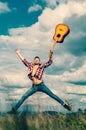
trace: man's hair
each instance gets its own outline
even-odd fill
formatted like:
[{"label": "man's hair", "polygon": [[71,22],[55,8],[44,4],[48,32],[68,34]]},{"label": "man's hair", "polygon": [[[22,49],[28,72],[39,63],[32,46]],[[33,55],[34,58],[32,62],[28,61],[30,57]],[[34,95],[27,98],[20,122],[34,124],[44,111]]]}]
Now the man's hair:
[{"label": "man's hair", "polygon": [[39,56],[35,56],[34,59],[38,58],[40,60]]}]

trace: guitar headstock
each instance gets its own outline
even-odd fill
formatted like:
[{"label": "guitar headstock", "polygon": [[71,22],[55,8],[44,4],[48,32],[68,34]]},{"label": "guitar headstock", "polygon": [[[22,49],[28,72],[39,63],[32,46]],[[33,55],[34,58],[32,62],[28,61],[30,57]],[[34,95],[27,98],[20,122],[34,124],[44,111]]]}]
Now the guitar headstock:
[{"label": "guitar headstock", "polygon": [[58,24],[55,29],[55,33],[53,37],[54,41],[61,43],[63,42],[65,37],[69,34],[70,30],[68,26],[65,24]]}]

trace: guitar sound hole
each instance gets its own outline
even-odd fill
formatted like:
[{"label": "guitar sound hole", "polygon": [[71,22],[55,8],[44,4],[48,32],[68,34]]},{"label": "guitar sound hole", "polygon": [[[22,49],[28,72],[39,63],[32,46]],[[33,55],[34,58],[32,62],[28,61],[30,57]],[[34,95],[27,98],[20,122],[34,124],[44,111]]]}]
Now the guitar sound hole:
[{"label": "guitar sound hole", "polygon": [[61,35],[59,34],[57,35],[58,39]]}]

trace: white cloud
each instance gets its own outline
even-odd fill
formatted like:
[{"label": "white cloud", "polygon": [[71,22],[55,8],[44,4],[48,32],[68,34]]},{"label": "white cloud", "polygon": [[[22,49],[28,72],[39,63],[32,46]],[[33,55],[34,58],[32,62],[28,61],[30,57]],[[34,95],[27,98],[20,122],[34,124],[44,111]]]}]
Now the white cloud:
[{"label": "white cloud", "polygon": [[25,74],[24,69],[22,72],[17,70],[16,72],[16,69],[12,70],[8,69],[10,70],[10,74],[9,71],[5,71],[7,72],[5,74],[2,70],[3,74],[1,75],[0,76],[0,83],[1,87],[3,85],[8,85],[10,88],[10,84],[11,86],[14,85],[15,86],[16,85],[17,86],[18,84],[18,88],[20,86],[25,87],[29,86],[30,82],[30,80],[28,80],[27,73],[25,77]]},{"label": "white cloud", "polygon": [[0,14],[3,13],[10,12],[10,8],[9,8],[7,3],[0,2]]},{"label": "white cloud", "polygon": [[86,1],[79,1],[81,2],[73,1],[69,1],[69,7],[72,14],[77,14],[78,16],[85,15],[86,13],[86,8],[85,10],[86,5]]},{"label": "white cloud", "polygon": [[77,58],[74,56],[68,53],[65,53],[63,58],[63,53],[61,53],[60,56],[61,57],[57,57],[57,55],[54,59],[54,63],[58,68],[59,66],[62,67],[63,66],[64,68],[67,64],[67,67],[73,68],[72,67],[75,62]]},{"label": "white cloud", "polygon": [[71,87],[73,86],[67,86],[66,91],[66,92],[71,93],[84,94],[86,93],[86,88],[83,86]]},{"label": "white cloud", "polygon": [[43,9],[42,8],[40,5],[36,4],[36,5],[30,7],[28,10],[29,13],[32,12],[38,11]]},{"label": "white cloud", "polygon": [[57,8],[53,10],[49,8],[46,8],[43,12],[41,16],[39,18],[40,25],[45,28],[52,29],[50,28],[55,26],[55,24],[60,23],[62,23],[64,20],[65,19],[72,16],[72,15],[76,14],[76,16],[81,16],[86,14],[86,8],[85,10],[86,2],[86,1],[82,2],[78,2],[80,3],[73,1],[69,1],[68,4],[60,4]]},{"label": "white cloud", "polygon": [[54,78],[55,78],[59,81],[70,81],[68,82],[73,81],[77,81],[75,82],[81,81],[85,81],[86,79],[86,62],[82,65],[83,66],[77,69],[73,69],[72,67],[73,72],[64,71],[64,73],[60,75],[55,76]]}]

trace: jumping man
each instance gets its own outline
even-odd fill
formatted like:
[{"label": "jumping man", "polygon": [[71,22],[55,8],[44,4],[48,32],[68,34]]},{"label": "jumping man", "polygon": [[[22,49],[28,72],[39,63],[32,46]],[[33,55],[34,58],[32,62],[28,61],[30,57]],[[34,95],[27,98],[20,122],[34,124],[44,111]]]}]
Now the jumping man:
[{"label": "jumping man", "polygon": [[37,55],[34,59],[33,62],[29,62],[23,57],[18,49],[16,49],[16,53],[21,60],[28,69],[28,76],[29,78],[32,82],[32,87],[28,90],[26,92],[20,99],[17,103],[12,109],[12,110],[7,113],[11,114],[15,114],[16,113],[18,109],[28,97],[37,92],[37,91],[46,93],[48,95],[52,98],[58,102],[66,109],[70,111],[71,111],[71,107],[68,105],[56,95],[45,85],[42,78],[45,67],[46,68],[51,65],[53,61],[52,56],[53,52],[52,51],[51,52],[52,48],[49,53],[50,53],[49,60],[45,63],[41,63],[41,61],[39,57]]}]

